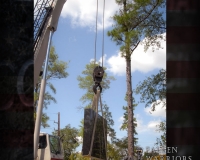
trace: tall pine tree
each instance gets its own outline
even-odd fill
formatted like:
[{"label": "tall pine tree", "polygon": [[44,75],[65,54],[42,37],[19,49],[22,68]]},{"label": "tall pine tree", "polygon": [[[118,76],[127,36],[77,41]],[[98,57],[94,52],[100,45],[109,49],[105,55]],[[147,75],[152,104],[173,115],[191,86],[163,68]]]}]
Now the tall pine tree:
[{"label": "tall pine tree", "polygon": [[145,37],[145,41],[143,41],[146,50],[151,46],[155,46],[160,49],[160,42],[159,40],[164,38],[161,33],[165,32],[165,20],[163,19],[161,10],[159,8],[165,7],[165,1],[163,0],[116,0],[116,2],[120,7],[119,11],[113,16],[114,23],[114,28],[108,32],[108,36],[111,36],[112,40],[116,42],[116,44],[121,46],[120,49],[122,56],[126,61],[126,76],[127,90],[128,122],[128,149],[129,159],[133,159],[134,155],[134,145],[133,121],[134,113],[133,115],[132,95],[132,91],[131,68],[131,56],[134,51],[140,43]]}]

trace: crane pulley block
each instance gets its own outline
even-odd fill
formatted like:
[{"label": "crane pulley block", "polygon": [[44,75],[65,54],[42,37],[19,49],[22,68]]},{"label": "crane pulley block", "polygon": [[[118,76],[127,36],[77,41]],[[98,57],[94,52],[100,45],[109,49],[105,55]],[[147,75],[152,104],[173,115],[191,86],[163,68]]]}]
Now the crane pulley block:
[{"label": "crane pulley block", "polygon": [[104,71],[102,67],[100,66],[98,66],[94,68],[93,75],[93,80],[96,82],[100,83],[102,80],[104,73]]},{"label": "crane pulley block", "polygon": [[97,87],[99,87],[101,92],[102,90],[102,88],[100,84],[103,78],[104,72],[103,67],[99,66],[98,66],[94,68],[93,75],[93,79],[95,83],[94,87],[93,85],[93,90],[96,95]]}]

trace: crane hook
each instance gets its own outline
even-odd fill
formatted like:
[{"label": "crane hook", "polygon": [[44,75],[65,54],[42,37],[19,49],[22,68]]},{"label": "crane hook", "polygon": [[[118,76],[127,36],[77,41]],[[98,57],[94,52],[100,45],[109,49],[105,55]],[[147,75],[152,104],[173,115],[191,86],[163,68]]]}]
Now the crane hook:
[{"label": "crane hook", "polygon": [[93,73],[93,79],[95,83],[93,87],[93,90],[96,95],[97,89],[98,86],[100,89],[100,93],[102,90],[101,84],[100,84],[103,78],[104,72],[103,67],[99,66],[98,66],[94,68]]}]

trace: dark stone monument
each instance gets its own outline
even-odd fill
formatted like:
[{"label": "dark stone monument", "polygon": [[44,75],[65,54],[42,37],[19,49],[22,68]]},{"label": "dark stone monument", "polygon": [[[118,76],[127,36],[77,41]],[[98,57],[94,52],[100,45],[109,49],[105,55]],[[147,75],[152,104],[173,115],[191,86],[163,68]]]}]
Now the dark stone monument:
[{"label": "dark stone monument", "polygon": [[[106,144],[107,142],[107,122],[103,117],[98,114],[92,109],[85,109],[84,114],[84,129],[83,142],[82,151],[82,155],[85,156],[101,159],[105,160],[106,158],[106,153],[105,140],[106,138]],[[93,143],[91,155],[89,155],[89,153],[91,145],[92,137],[94,128],[95,118],[96,114],[97,115],[97,119],[95,131]],[[105,131],[105,139],[104,137],[104,130]],[[104,127],[103,124],[103,120],[104,122]]]}]

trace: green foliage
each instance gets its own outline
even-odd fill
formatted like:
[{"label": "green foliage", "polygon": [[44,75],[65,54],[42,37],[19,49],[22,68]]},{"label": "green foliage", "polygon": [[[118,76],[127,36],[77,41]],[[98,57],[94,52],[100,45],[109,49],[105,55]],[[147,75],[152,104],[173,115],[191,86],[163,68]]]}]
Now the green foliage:
[{"label": "green foliage", "polygon": [[119,11],[113,16],[113,19],[115,23],[112,30],[107,33],[116,44],[121,46],[120,49],[122,53],[122,56],[128,59],[132,53],[141,41],[142,39],[147,38],[144,42],[145,50],[146,51],[150,46],[160,48],[160,39],[164,39],[165,37],[160,33],[164,33],[166,31],[164,18],[162,17],[164,13],[160,10],[165,7],[166,4],[165,0],[137,0],[133,1],[127,0],[116,0],[116,2],[120,7]]},{"label": "green foliage", "polygon": [[[146,107],[151,105],[151,111],[155,111],[156,110],[156,106],[162,102],[163,102],[163,106],[166,106],[166,70],[162,69],[157,74],[146,78],[144,81],[140,82],[139,83],[136,88],[135,93],[141,95],[140,100],[141,102],[146,103]],[[156,145],[160,147],[166,147],[166,121],[162,121],[157,127],[158,127],[158,131],[163,133],[162,134],[161,137],[157,139]],[[161,100],[162,101],[157,101],[157,100]]]},{"label": "green foliage", "polygon": [[[51,80],[59,79],[64,78],[65,78],[69,75],[68,74],[66,71],[67,67],[68,69],[68,65],[66,62],[62,61],[60,61],[58,56],[56,53],[55,48],[53,45],[50,50],[49,60],[48,65],[48,70],[46,80],[47,80],[46,85],[50,90],[53,94],[56,94],[56,89],[51,82]],[[51,103],[52,102],[56,103],[56,100],[49,91],[46,91],[44,95],[44,101],[43,106],[46,110]],[[41,81],[42,77],[40,77],[37,84],[36,85],[34,92],[34,106],[36,112],[36,106],[37,108],[38,104],[40,89]],[[50,118],[46,115],[48,114],[43,113],[42,118],[42,125],[44,128],[49,126],[47,122],[49,119]],[[36,116],[35,117],[36,119]]]},{"label": "green foliage", "polygon": [[[128,131],[128,107],[124,107],[123,105],[123,109],[125,110],[123,117],[123,122],[121,128],[120,126],[120,130],[124,130]],[[137,126],[137,121],[135,117],[133,117],[133,126],[134,126],[133,131],[134,135],[138,135],[137,134],[136,129],[135,129]],[[134,142],[136,145],[137,141],[138,138],[134,138]],[[136,136],[132,136],[134,137]]]},{"label": "green foliage", "polygon": [[[83,76],[78,76],[79,86],[81,89],[85,89],[86,91],[86,93],[81,97],[81,101],[84,103],[88,102],[88,104],[84,105],[86,106],[81,108],[91,108],[92,100],[93,102],[94,93],[92,89],[93,85],[94,85],[93,76],[93,72],[94,68],[99,64],[94,64],[94,62],[90,62],[90,63],[86,65],[85,70],[82,72]],[[107,104],[104,102],[102,105],[104,118],[107,120],[107,136],[108,134],[111,138],[111,141],[115,140],[116,133],[112,127],[114,124],[114,122],[112,118],[111,112],[109,112],[109,108]],[[111,88],[109,86],[112,80],[115,80],[115,78],[111,76],[108,76],[106,72],[104,72],[104,76],[102,81],[101,83],[102,89],[102,93],[107,89]],[[88,158],[83,157],[81,154],[77,153],[74,154],[70,156],[72,157],[69,159],[83,160],[87,160]],[[84,127],[84,120],[81,120],[79,132],[79,136],[83,137]],[[112,156],[110,155],[112,158],[115,157],[117,152],[111,153],[110,146],[111,144],[108,142],[107,148],[108,152],[106,153],[111,154],[112,154]],[[104,71],[106,71],[106,69],[104,66]],[[109,158],[109,155],[108,156]]]},{"label": "green foliage", "polygon": [[150,150],[150,147],[148,147],[148,149],[145,153],[144,151],[144,156],[142,157],[146,158],[147,155],[148,157],[151,156],[158,156],[159,155],[158,150],[155,150],[153,146]]},{"label": "green foliage", "polygon": [[159,125],[156,126],[158,127],[157,131],[161,132],[162,134],[159,139],[158,137],[157,139],[156,146],[163,148],[166,148],[166,120],[162,121]]},{"label": "green foliage", "polygon": [[48,125],[47,122],[49,119],[49,118],[46,113],[42,113],[42,121],[41,119],[42,126],[45,128],[50,126]]},{"label": "green foliage", "polygon": [[[127,106],[123,106],[124,113],[123,118],[123,122],[121,128],[120,126],[120,130],[127,130],[128,132],[128,108]],[[133,115],[133,127],[134,125],[133,132],[134,136],[133,137],[134,143],[136,146],[138,138],[134,138],[137,133],[135,128],[137,127],[137,121],[135,117]],[[135,100],[133,96],[132,101],[133,99],[132,103],[133,107],[133,112],[135,109],[135,108],[138,104],[135,103]],[[124,139],[124,143],[127,145],[128,145],[128,141],[125,140],[127,139]],[[127,95],[125,98],[125,101],[127,101]],[[125,143],[127,142],[127,144]]]},{"label": "green foliage", "polygon": [[[124,137],[120,139],[116,139],[114,143],[114,144],[118,150],[119,153],[118,154],[120,155],[121,159],[127,156],[128,156],[128,146],[127,148],[128,144],[128,137]],[[135,151],[138,146],[137,145],[137,138],[132,137],[134,138],[134,148],[133,148]]]},{"label": "green foliage", "polygon": [[109,108],[107,104],[103,104],[103,115],[107,122],[107,135],[111,138],[111,142],[113,142],[116,138],[116,133],[114,129],[111,127],[114,126],[114,120],[113,122],[111,111],[110,113]]},{"label": "green foliage", "polygon": [[50,50],[49,61],[48,65],[48,69],[47,80],[51,80],[56,79],[66,78],[68,76],[68,72],[67,74],[66,70],[68,67],[68,63],[63,61],[61,61],[60,62],[59,57],[56,53],[55,48],[53,45]]},{"label": "green foliage", "polygon": [[84,119],[82,119],[79,126],[80,130],[79,128],[79,134],[77,134],[83,138],[84,130]]},{"label": "green foliage", "polygon": [[[108,141],[107,146],[107,156],[108,160],[119,160],[123,159],[128,156],[128,147],[127,149],[128,142],[128,138],[126,137],[124,137],[120,139],[116,139],[114,143],[109,143]],[[137,145],[136,148],[138,147]]]},{"label": "green foliage", "polygon": [[90,160],[90,158],[82,156],[82,155],[83,154],[79,153],[75,152],[77,153],[72,153],[69,158],[69,160]]},{"label": "green foliage", "polygon": [[124,137],[120,139],[117,139],[115,142],[116,147],[119,149],[119,153],[121,157],[122,158],[126,157],[128,154],[128,146],[127,148],[128,144],[128,138],[126,137]]},{"label": "green foliage", "polygon": [[[70,126],[70,124],[69,124],[64,128],[60,130],[60,134],[62,138],[63,147],[64,153],[64,160],[69,160],[70,155],[73,153],[74,153],[75,149],[79,146],[79,143],[77,138],[78,136],[78,131],[79,133],[78,129],[75,128]],[[57,132],[52,133],[55,135],[57,135]]]},{"label": "green foliage", "polygon": [[121,150],[115,146],[117,145],[108,142],[107,145],[107,159],[110,160],[121,160],[121,156],[119,151]]},{"label": "green foliage", "polygon": [[[79,81],[79,88],[86,90],[86,93],[82,96],[80,100],[84,103],[88,101],[90,106],[93,99],[94,93],[92,89],[93,85],[94,85],[93,76],[93,71],[96,66],[98,66],[98,64],[94,64],[94,62],[90,62],[88,65],[87,63],[84,71],[82,71],[82,75],[84,76],[78,76],[77,80]],[[112,76],[108,76],[106,72],[106,68],[104,66],[103,70],[104,68],[104,75],[101,83],[102,89],[102,93],[107,89],[111,88],[109,87],[111,86],[109,86],[112,80],[114,80],[116,79]]]},{"label": "green foliage", "polygon": [[146,107],[152,104],[152,111],[156,110],[155,109],[155,106],[159,104],[160,102],[156,100],[160,100],[165,103],[164,104],[165,106],[166,92],[166,70],[162,69],[161,69],[158,74],[147,77],[144,81],[140,82],[139,83],[136,88],[135,91],[136,94],[140,94],[141,95],[140,100],[140,102],[145,103],[146,103]]},{"label": "green foliage", "polygon": [[[86,65],[85,70],[82,72],[83,76],[78,76],[79,86],[81,89],[85,89],[86,91],[86,93],[82,96],[80,100],[84,103],[86,102],[90,102],[84,107],[81,108],[91,108],[92,100],[93,102],[94,93],[92,89],[93,85],[94,85],[93,76],[93,72],[94,68],[99,64],[94,64],[94,62],[90,62],[90,63]],[[115,125],[114,124],[114,122],[112,118],[111,112],[109,112],[109,108],[107,104],[102,102],[103,113],[104,117],[107,121],[107,133],[111,138],[112,142],[115,138],[116,134],[114,130],[111,126]],[[114,80],[116,79],[112,76],[108,76],[106,72],[106,68],[104,66],[104,75],[101,83],[102,89],[102,94],[105,90],[110,88],[110,84],[112,80]],[[79,135],[83,137],[83,129],[84,123],[82,119],[80,126],[80,130]]]},{"label": "green foliage", "polygon": [[[160,154],[154,151],[149,151],[151,152],[144,152],[144,154],[142,158],[143,160],[156,159],[158,159],[153,156],[157,156]],[[150,158],[151,157],[153,158]]]},{"label": "green foliage", "polygon": [[[120,126],[120,130],[128,130],[128,107],[127,106],[123,106],[124,113],[123,118],[123,122],[121,128]],[[137,127],[137,123],[136,118],[133,117],[134,131],[135,136],[137,133],[135,129]],[[133,110],[134,112],[135,108],[138,104],[136,104],[134,97],[132,98],[133,102],[132,101],[133,108]],[[127,101],[127,95],[125,98],[125,101]]]}]

